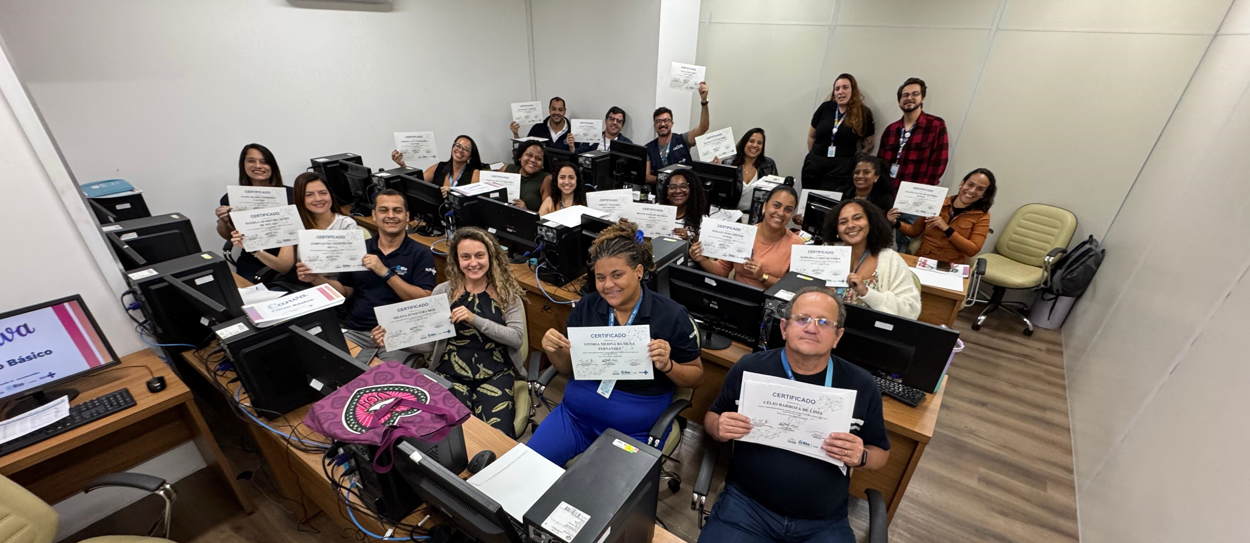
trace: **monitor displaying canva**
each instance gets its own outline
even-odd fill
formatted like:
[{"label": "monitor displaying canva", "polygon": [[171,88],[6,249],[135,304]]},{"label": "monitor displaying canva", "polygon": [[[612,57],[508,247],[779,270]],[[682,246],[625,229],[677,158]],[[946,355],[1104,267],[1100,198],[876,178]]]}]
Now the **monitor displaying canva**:
[{"label": "monitor displaying canva", "polygon": [[80,296],[76,295],[0,314],[0,400],[44,391],[51,386],[86,373],[119,363],[118,357],[104,337]]}]

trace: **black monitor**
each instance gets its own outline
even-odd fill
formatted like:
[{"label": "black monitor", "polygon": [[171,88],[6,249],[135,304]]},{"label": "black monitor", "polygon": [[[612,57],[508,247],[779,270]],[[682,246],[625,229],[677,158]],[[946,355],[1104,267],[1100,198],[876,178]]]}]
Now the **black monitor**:
[{"label": "black monitor", "polygon": [[740,200],[743,184],[741,178],[741,172],[737,167],[733,166],[708,162],[693,161],[690,165],[695,172],[700,176],[711,205],[725,209],[736,209]]},{"label": "black monitor", "polygon": [[497,237],[502,245],[506,246],[515,260],[532,251],[537,247],[538,225],[539,217],[536,212],[524,209],[494,200],[482,198],[479,202],[479,218],[481,226]]},{"label": "black monitor", "polygon": [[424,502],[433,508],[443,512],[458,530],[469,536],[470,540],[485,543],[522,543],[525,539],[522,532],[499,503],[436,461],[432,461],[408,438],[403,438],[395,447],[404,458],[395,458],[395,466]]},{"label": "black monitor", "polygon": [[400,177],[398,181],[394,182],[396,189],[404,195],[407,209],[411,219],[419,219],[421,224],[414,232],[421,235],[431,237],[443,235],[445,226],[444,216],[446,211],[445,200],[440,187],[425,181],[405,175]]},{"label": "black monitor", "polygon": [[92,198],[87,198],[87,202],[92,209],[100,224],[104,224],[146,217],[151,215],[143,197],[142,193],[129,193],[122,195],[111,195]]},{"label": "black monitor", "polygon": [[326,341],[298,326],[287,326],[294,349],[296,365],[302,370],[307,384],[322,395],[326,396],[368,371],[369,365],[358,360]]},{"label": "black monitor", "polygon": [[379,186],[374,184],[372,173],[369,168],[361,164],[350,161],[341,161],[340,165],[352,196],[348,201],[352,202],[352,213],[359,215],[367,215],[372,212],[374,195],[380,190]]},{"label": "black monitor", "polygon": [[346,163],[363,164],[362,156],[352,153],[342,153],[334,155],[319,157],[311,159],[311,169],[320,175],[326,182],[331,192],[342,202],[353,202],[353,194],[345,173],[345,169],[341,164]]},{"label": "black monitor", "polygon": [[3,366],[0,372],[0,405],[24,396],[31,396],[8,410],[7,417],[14,417],[64,396],[74,399],[79,392],[71,388],[53,389],[73,379],[118,365],[120,359],[109,343],[80,295],[75,295],[0,313],[0,362]]},{"label": "black monitor", "polygon": [[935,392],[946,370],[959,335],[955,330],[913,320],[858,306],[847,306],[845,331],[833,353],[879,376],[897,379],[905,385],[930,393]]},{"label": "black monitor", "polygon": [[200,346],[211,340],[211,325],[243,316],[242,300],[228,265],[224,258],[215,253],[205,252],[186,256],[132,272],[128,276],[128,281],[137,292],[143,310],[160,344],[186,344]]},{"label": "black monitor", "polygon": [[610,153],[613,158],[613,175],[616,187],[624,187],[628,184],[637,185],[646,185],[646,165],[648,158],[646,147],[618,140],[614,140],[610,148]]},{"label": "black monitor", "polygon": [[803,216],[802,230],[812,235],[815,243],[819,244],[829,240],[823,240],[823,231],[826,215],[839,206],[839,200],[825,195],[809,192],[805,208],[802,212]]},{"label": "black monitor", "polygon": [[553,178],[558,175],[557,165],[562,162],[569,162],[576,165],[576,154],[567,150],[549,147],[544,147],[544,155],[545,169],[552,174]]},{"label": "black monitor", "polygon": [[689,267],[681,266],[668,266],[669,297],[684,307],[700,323],[701,347],[708,349],[723,349],[729,347],[731,338],[752,346],[757,343],[761,327],[765,295],[765,290]]},{"label": "black monitor", "polygon": [[129,271],[200,252],[200,245],[190,221],[184,214],[175,213],[128,220],[110,224],[101,225],[100,230],[108,240],[115,255],[125,270]]}]

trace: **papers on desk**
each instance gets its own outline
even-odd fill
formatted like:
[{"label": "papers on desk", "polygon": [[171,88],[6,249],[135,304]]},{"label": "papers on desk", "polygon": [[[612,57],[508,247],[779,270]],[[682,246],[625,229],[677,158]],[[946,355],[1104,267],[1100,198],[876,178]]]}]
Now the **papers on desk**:
[{"label": "papers on desk", "polygon": [[920,281],[922,285],[950,290],[958,292],[963,292],[964,288],[963,283],[964,279],[959,273],[928,270],[920,268],[910,268]]},{"label": "papers on desk", "polygon": [[905,181],[900,182],[894,205],[901,213],[916,215],[920,217],[931,217],[939,215],[948,191],[946,187],[919,184]]},{"label": "papers on desk", "polygon": [[599,119],[570,119],[571,126],[570,130],[576,143],[585,144],[598,144],[602,148],[603,138],[603,120]]},{"label": "papers on desk", "polygon": [[[480,179],[478,183],[463,184],[449,189],[454,193],[465,196],[473,196],[487,193],[504,187]],[[478,174],[484,176],[497,172],[487,172],[484,171]]]},{"label": "papers on desk", "polygon": [[228,200],[233,211],[245,211],[274,208],[288,205],[285,187],[267,187],[228,185],[227,190]]},{"label": "papers on desk", "polygon": [[752,256],[757,226],[706,218],[702,222],[699,239],[702,244],[703,254],[708,257],[738,263],[743,263]]},{"label": "papers on desk", "polygon": [[840,201],[841,193],[833,191],[809,189],[803,189],[800,194],[800,198],[795,213],[797,214],[801,214],[805,213],[807,201],[809,194],[814,193],[831,198],[836,201]]},{"label": "papers on desk", "polygon": [[589,215],[593,217],[600,218],[608,217],[609,213],[601,211],[585,206],[576,205],[549,213],[541,218],[541,220],[554,222],[565,226],[574,227],[581,227],[582,215]]},{"label": "papers on desk", "polygon": [[790,271],[826,280],[826,286],[835,287],[847,287],[846,277],[850,272],[852,247],[843,245],[825,246],[802,245],[791,247]]},{"label": "papers on desk", "polygon": [[630,205],[633,200],[632,191],[629,189],[616,189],[610,190],[588,192],[586,195],[588,207],[600,211],[607,213],[611,220],[619,219],[625,212],[626,207]]},{"label": "papers on desk", "polygon": [[672,62],[671,73],[670,88],[691,91],[697,91],[700,83],[705,81],[705,77],[706,67],[674,62]]},{"label": "papers on desk", "polygon": [[299,237],[298,253],[301,261],[310,267],[311,273],[340,273],[366,270],[362,263],[363,258],[367,253],[363,231],[357,228],[347,230],[332,231],[318,230],[303,230],[298,233]]},{"label": "papers on desk", "polygon": [[248,287],[238,289],[243,304],[248,305],[261,303],[276,299],[286,294],[286,292],[278,291],[271,291],[262,283]]},{"label": "papers on desk", "polygon": [[4,421],[0,422],[0,444],[16,439],[41,429],[67,417],[69,413],[69,400],[67,396],[62,396],[38,408]]},{"label": "papers on desk", "polygon": [[[479,173],[479,184],[484,183],[488,183],[497,187],[502,187],[507,189],[507,198],[509,202],[520,199],[520,195],[521,175],[519,173],[491,172],[483,171]],[[531,210],[536,212],[538,210]]]},{"label": "papers on desk", "polygon": [[340,305],[346,300],[340,293],[328,284],[324,284],[313,288],[287,294],[276,299],[255,304],[245,305],[241,308],[256,327],[266,327],[283,322],[292,318],[315,312],[323,309]]},{"label": "papers on desk", "polygon": [[822,449],[823,440],[832,432],[849,432],[857,391],[814,385],[745,371],[743,375],[739,404],[739,413],[751,419],[752,429],[741,441],[778,448],[821,460],[843,467],[842,462],[828,456]]},{"label": "papers on desk", "polygon": [[385,345],[387,351],[393,351],[456,336],[454,325],[450,321],[451,313],[447,294],[438,294],[419,299],[382,306],[375,306],[374,310],[378,323],[386,330]]},{"label": "papers on desk", "polygon": [[295,245],[299,242],[298,232],[304,229],[296,207],[292,204],[286,206],[246,211],[231,211],[230,216],[235,229],[243,235],[244,250],[251,252],[273,248]]},{"label": "papers on desk", "polygon": [[512,103],[511,106],[513,121],[521,125],[542,123],[545,117],[541,102],[537,101],[528,102]]},{"label": "papers on desk", "polygon": [[628,326],[568,327],[568,336],[571,346],[571,360],[575,379],[580,380],[649,380],[654,378],[654,366],[649,356],[650,330],[649,324]]},{"label": "papers on desk", "polygon": [[423,131],[419,132],[394,132],[395,149],[402,153],[404,161],[410,165],[423,160],[437,160],[437,151],[434,132],[430,131]]},{"label": "papers on desk", "polygon": [[724,159],[736,154],[736,150],[732,127],[728,127],[723,129],[707,133],[695,138],[695,142],[698,149],[699,156],[702,161],[709,162],[716,158]]},{"label": "papers on desk", "polygon": [[676,206],[667,205],[636,203],[629,203],[623,210],[622,216],[637,224],[638,228],[643,231],[644,236],[651,238],[672,235],[673,230],[677,227],[676,220]]},{"label": "papers on desk", "polygon": [[563,474],[565,470],[523,444],[518,444],[466,481],[471,484],[502,506],[505,511],[517,521],[523,521],[523,516],[550,488]]}]

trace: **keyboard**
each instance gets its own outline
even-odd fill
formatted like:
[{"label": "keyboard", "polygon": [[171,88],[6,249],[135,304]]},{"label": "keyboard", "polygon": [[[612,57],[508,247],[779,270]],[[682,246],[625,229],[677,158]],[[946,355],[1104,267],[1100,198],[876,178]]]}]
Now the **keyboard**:
[{"label": "keyboard", "polygon": [[93,422],[137,405],[128,389],[124,388],[70,407],[68,416],[50,425],[18,438],[0,445],[0,456],[8,454]]},{"label": "keyboard", "polygon": [[926,398],[926,393],[918,389],[881,377],[876,377],[876,381],[881,392],[885,396],[889,396],[910,407],[915,407]]}]

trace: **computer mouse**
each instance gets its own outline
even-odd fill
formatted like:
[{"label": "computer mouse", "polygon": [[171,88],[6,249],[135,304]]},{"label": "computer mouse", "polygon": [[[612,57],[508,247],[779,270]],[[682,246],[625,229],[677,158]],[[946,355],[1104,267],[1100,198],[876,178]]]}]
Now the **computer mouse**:
[{"label": "computer mouse", "polygon": [[470,461],[467,468],[470,473],[475,474],[479,472],[493,462],[497,458],[495,452],[488,450],[484,450],[475,455]]},{"label": "computer mouse", "polygon": [[148,390],[153,393],[157,393],[166,389],[166,379],[162,376],[156,376],[145,382]]}]

